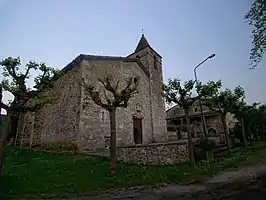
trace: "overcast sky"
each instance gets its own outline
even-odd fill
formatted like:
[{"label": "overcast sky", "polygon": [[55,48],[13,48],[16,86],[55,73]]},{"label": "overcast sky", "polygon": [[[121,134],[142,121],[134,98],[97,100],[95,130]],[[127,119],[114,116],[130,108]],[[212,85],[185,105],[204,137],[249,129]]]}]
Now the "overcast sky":
[{"label": "overcast sky", "polygon": [[[266,64],[265,59],[256,70],[249,71],[249,51],[251,47],[251,28],[244,22],[244,16],[250,7],[251,0],[138,0],[44,0],[0,0],[0,60],[9,56],[15,57],[20,56],[23,62],[34,60],[38,62],[42,61],[51,67],[62,68],[74,59],[78,54],[125,56],[134,51],[143,29],[146,37],[150,44],[163,58],[163,70],[165,82],[170,77],[178,76],[184,81],[193,77],[193,67],[214,52],[215,57],[203,65],[198,71],[198,76],[201,81],[215,80],[222,79],[223,86],[231,89],[239,85],[243,86],[246,91],[246,100],[250,102],[257,101],[266,102],[265,84]],[[4,102],[12,98],[8,93],[4,93]]]}]

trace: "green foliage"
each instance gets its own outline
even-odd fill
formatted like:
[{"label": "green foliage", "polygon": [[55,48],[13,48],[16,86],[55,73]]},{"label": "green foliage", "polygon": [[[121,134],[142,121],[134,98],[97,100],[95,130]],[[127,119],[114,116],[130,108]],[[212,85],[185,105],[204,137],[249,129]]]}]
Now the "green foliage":
[{"label": "green foliage", "polygon": [[44,88],[43,87],[45,86],[45,88],[52,87],[54,82],[54,80],[58,79],[58,78],[64,74],[64,72],[58,69],[54,69],[46,66],[44,63],[40,63],[39,68],[39,70],[43,73],[37,76],[36,76],[34,80],[35,84],[34,88],[39,90]]},{"label": "green foliage", "polygon": [[219,112],[225,115],[229,112],[233,112],[235,111],[236,103],[243,101],[245,93],[243,88],[239,86],[238,86],[232,91],[228,89],[222,90],[221,91],[221,87],[222,85],[220,81],[215,83],[211,82],[207,83],[207,87],[205,86],[200,85],[197,89],[200,95],[201,93],[202,95],[204,104],[208,106],[211,109]]},{"label": "green foliage", "polygon": [[266,107],[265,105],[261,105],[258,103],[248,104],[243,101],[241,101],[234,104],[234,113],[236,118],[240,121],[240,119],[243,119],[245,123],[248,127],[252,126],[261,125],[266,123]]},{"label": "green foliage", "polygon": [[[195,81],[191,80],[185,82],[183,86],[181,84],[181,80],[177,78],[173,78],[175,79],[169,79],[167,84],[163,86],[164,92],[164,96],[167,102],[168,103],[172,103],[172,102],[177,104],[185,110],[190,108],[194,103],[194,102],[200,98],[214,96],[218,91],[221,86],[221,81],[210,81],[206,84],[198,83],[196,86]],[[195,87],[198,93],[198,96],[194,97],[192,97],[192,91]]]},{"label": "green foliage", "polygon": [[164,92],[164,94],[163,94],[165,98],[167,103],[175,103],[177,104],[186,111],[188,111],[188,110],[198,98],[199,97],[196,97],[192,98],[192,90],[194,87],[195,82],[192,80],[186,81],[182,87],[181,82],[181,80],[177,78],[172,79],[170,78],[167,85],[165,84],[163,88]]},{"label": "green foliage", "polygon": [[200,82],[196,85],[196,89],[198,94],[202,97],[210,97],[214,96],[218,93],[222,86],[222,84],[221,80],[217,81],[210,81],[205,84],[203,84]]},{"label": "green foliage", "polygon": [[206,138],[202,138],[198,140],[197,139],[195,146],[200,149],[204,151],[211,151],[216,148],[216,143],[212,140]]},{"label": "green foliage", "polygon": [[[62,75],[62,72],[59,71],[52,68],[47,67],[44,63],[37,63],[33,61],[29,61],[24,67],[21,67],[21,62],[19,57],[15,58],[9,57],[0,62],[3,67],[3,71],[4,79],[1,84],[4,90],[11,92],[14,96],[15,100],[11,103],[11,107],[4,106],[6,108],[11,109],[15,112],[20,112],[35,111],[41,108],[45,104],[53,101],[46,95],[42,91],[47,88],[52,86],[55,79]],[[35,90],[28,88],[26,84],[27,80],[31,77],[31,73],[33,70],[41,74],[35,77],[35,84],[34,86]],[[34,97],[35,99],[35,104],[30,106],[26,106],[27,101]]]},{"label": "green foliage", "polygon": [[186,126],[182,125],[167,125],[167,131],[175,131],[175,132],[179,130],[182,131],[187,131],[187,130]]},{"label": "green foliage", "polygon": [[49,142],[36,145],[33,146],[33,148],[39,148],[47,150],[57,151],[61,152],[59,151],[71,151],[76,152],[78,149],[77,144],[75,142],[69,141],[57,141],[53,142]]},{"label": "green foliage", "polygon": [[243,142],[243,138],[242,131],[241,123],[237,123],[235,127],[232,127],[234,128],[230,130],[230,132],[233,137],[234,138],[238,139],[242,142]]},{"label": "green foliage", "polygon": [[266,0],[253,0],[252,6],[251,7],[249,11],[245,16],[245,18],[250,26],[252,26],[253,30],[252,31],[252,35],[253,39],[252,44],[253,45],[250,54],[251,64],[253,69],[259,62],[260,62],[262,58],[266,48]]}]

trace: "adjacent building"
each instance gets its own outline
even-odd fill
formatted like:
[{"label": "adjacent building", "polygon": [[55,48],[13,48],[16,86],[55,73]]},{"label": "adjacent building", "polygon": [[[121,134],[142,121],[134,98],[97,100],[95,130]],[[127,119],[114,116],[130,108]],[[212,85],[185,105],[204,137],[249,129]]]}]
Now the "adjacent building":
[{"label": "adjacent building", "polygon": [[[217,136],[223,134],[224,131],[222,122],[221,118],[221,114],[215,111],[211,110],[206,106],[202,104],[202,108],[204,116],[206,122],[206,126],[207,132],[209,136]],[[199,103],[197,100],[192,107],[189,113],[190,122],[192,129],[194,138],[195,137],[199,137],[203,135],[203,124],[201,119],[201,115]],[[185,125],[186,123],[184,110],[177,105],[166,111],[167,115],[167,124],[170,125]]]}]

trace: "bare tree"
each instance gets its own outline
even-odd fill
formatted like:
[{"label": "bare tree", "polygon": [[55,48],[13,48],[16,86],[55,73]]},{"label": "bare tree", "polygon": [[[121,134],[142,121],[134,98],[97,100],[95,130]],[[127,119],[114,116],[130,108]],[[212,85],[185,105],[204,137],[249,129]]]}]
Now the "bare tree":
[{"label": "bare tree", "polygon": [[[132,77],[127,80],[126,86],[122,89],[119,88],[119,79],[114,86],[112,83],[112,79],[110,76],[106,76],[102,79],[98,79],[100,84],[104,87],[104,99],[100,95],[100,91],[95,90],[95,84],[87,84],[83,78],[83,85],[86,95],[90,97],[95,103],[108,111],[110,116],[111,141],[110,142],[110,158],[111,156],[110,165],[110,171],[111,175],[114,175],[116,168],[116,109],[119,107],[127,108],[129,99],[135,94],[139,92],[137,90],[139,82],[139,77]],[[107,91],[110,95],[108,97]]]}]

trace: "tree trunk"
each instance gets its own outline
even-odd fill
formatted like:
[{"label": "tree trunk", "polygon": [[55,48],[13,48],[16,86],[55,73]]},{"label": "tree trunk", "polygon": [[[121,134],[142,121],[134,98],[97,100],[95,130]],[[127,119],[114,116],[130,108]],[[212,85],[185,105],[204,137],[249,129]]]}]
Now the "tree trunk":
[{"label": "tree trunk", "polygon": [[247,127],[250,140],[250,145],[252,145],[253,141],[253,140],[251,132],[250,125],[248,125],[248,129]]},{"label": "tree trunk", "polygon": [[110,125],[111,133],[110,150],[110,158],[111,156],[110,165],[110,174],[113,175],[115,174],[116,166],[117,162],[116,164],[116,108],[112,108],[112,109],[113,110],[109,111],[110,117]]},{"label": "tree trunk", "polygon": [[11,117],[10,113],[12,112],[7,112],[7,117],[4,123],[4,127],[2,132],[0,136],[0,177],[2,177],[3,171],[2,173],[4,158],[4,148],[6,140],[10,131],[10,127]]},{"label": "tree trunk", "polygon": [[4,155],[4,142],[2,141],[0,141],[0,179],[3,175],[3,169]]},{"label": "tree trunk", "polygon": [[255,130],[255,135],[256,141],[259,141],[259,128],[257,124]]},{"label": "tree trunk", "polygon": [[242,131],[242,135],[244,143],[244,148],[247,149],[247,142],[246,138],[245,127],[243,117],[241,120]]},{"label": "tree trunk", "polygon": [[226,114],[223,114],[221,115],[222,121],[224,128],[225,141],[227,149],[229,156],[231,153],[231,147],[229,139],[229,132],[226,120]]},{"label": "tree trunk", "polygon": [[189,162],[192,166],[196,166],[194,156],[193,148],[193,144],[191,130],[189,116],[188,111],[185,111],[186,121],[187,125],[188,141],[188,148],[189,158]]}]

